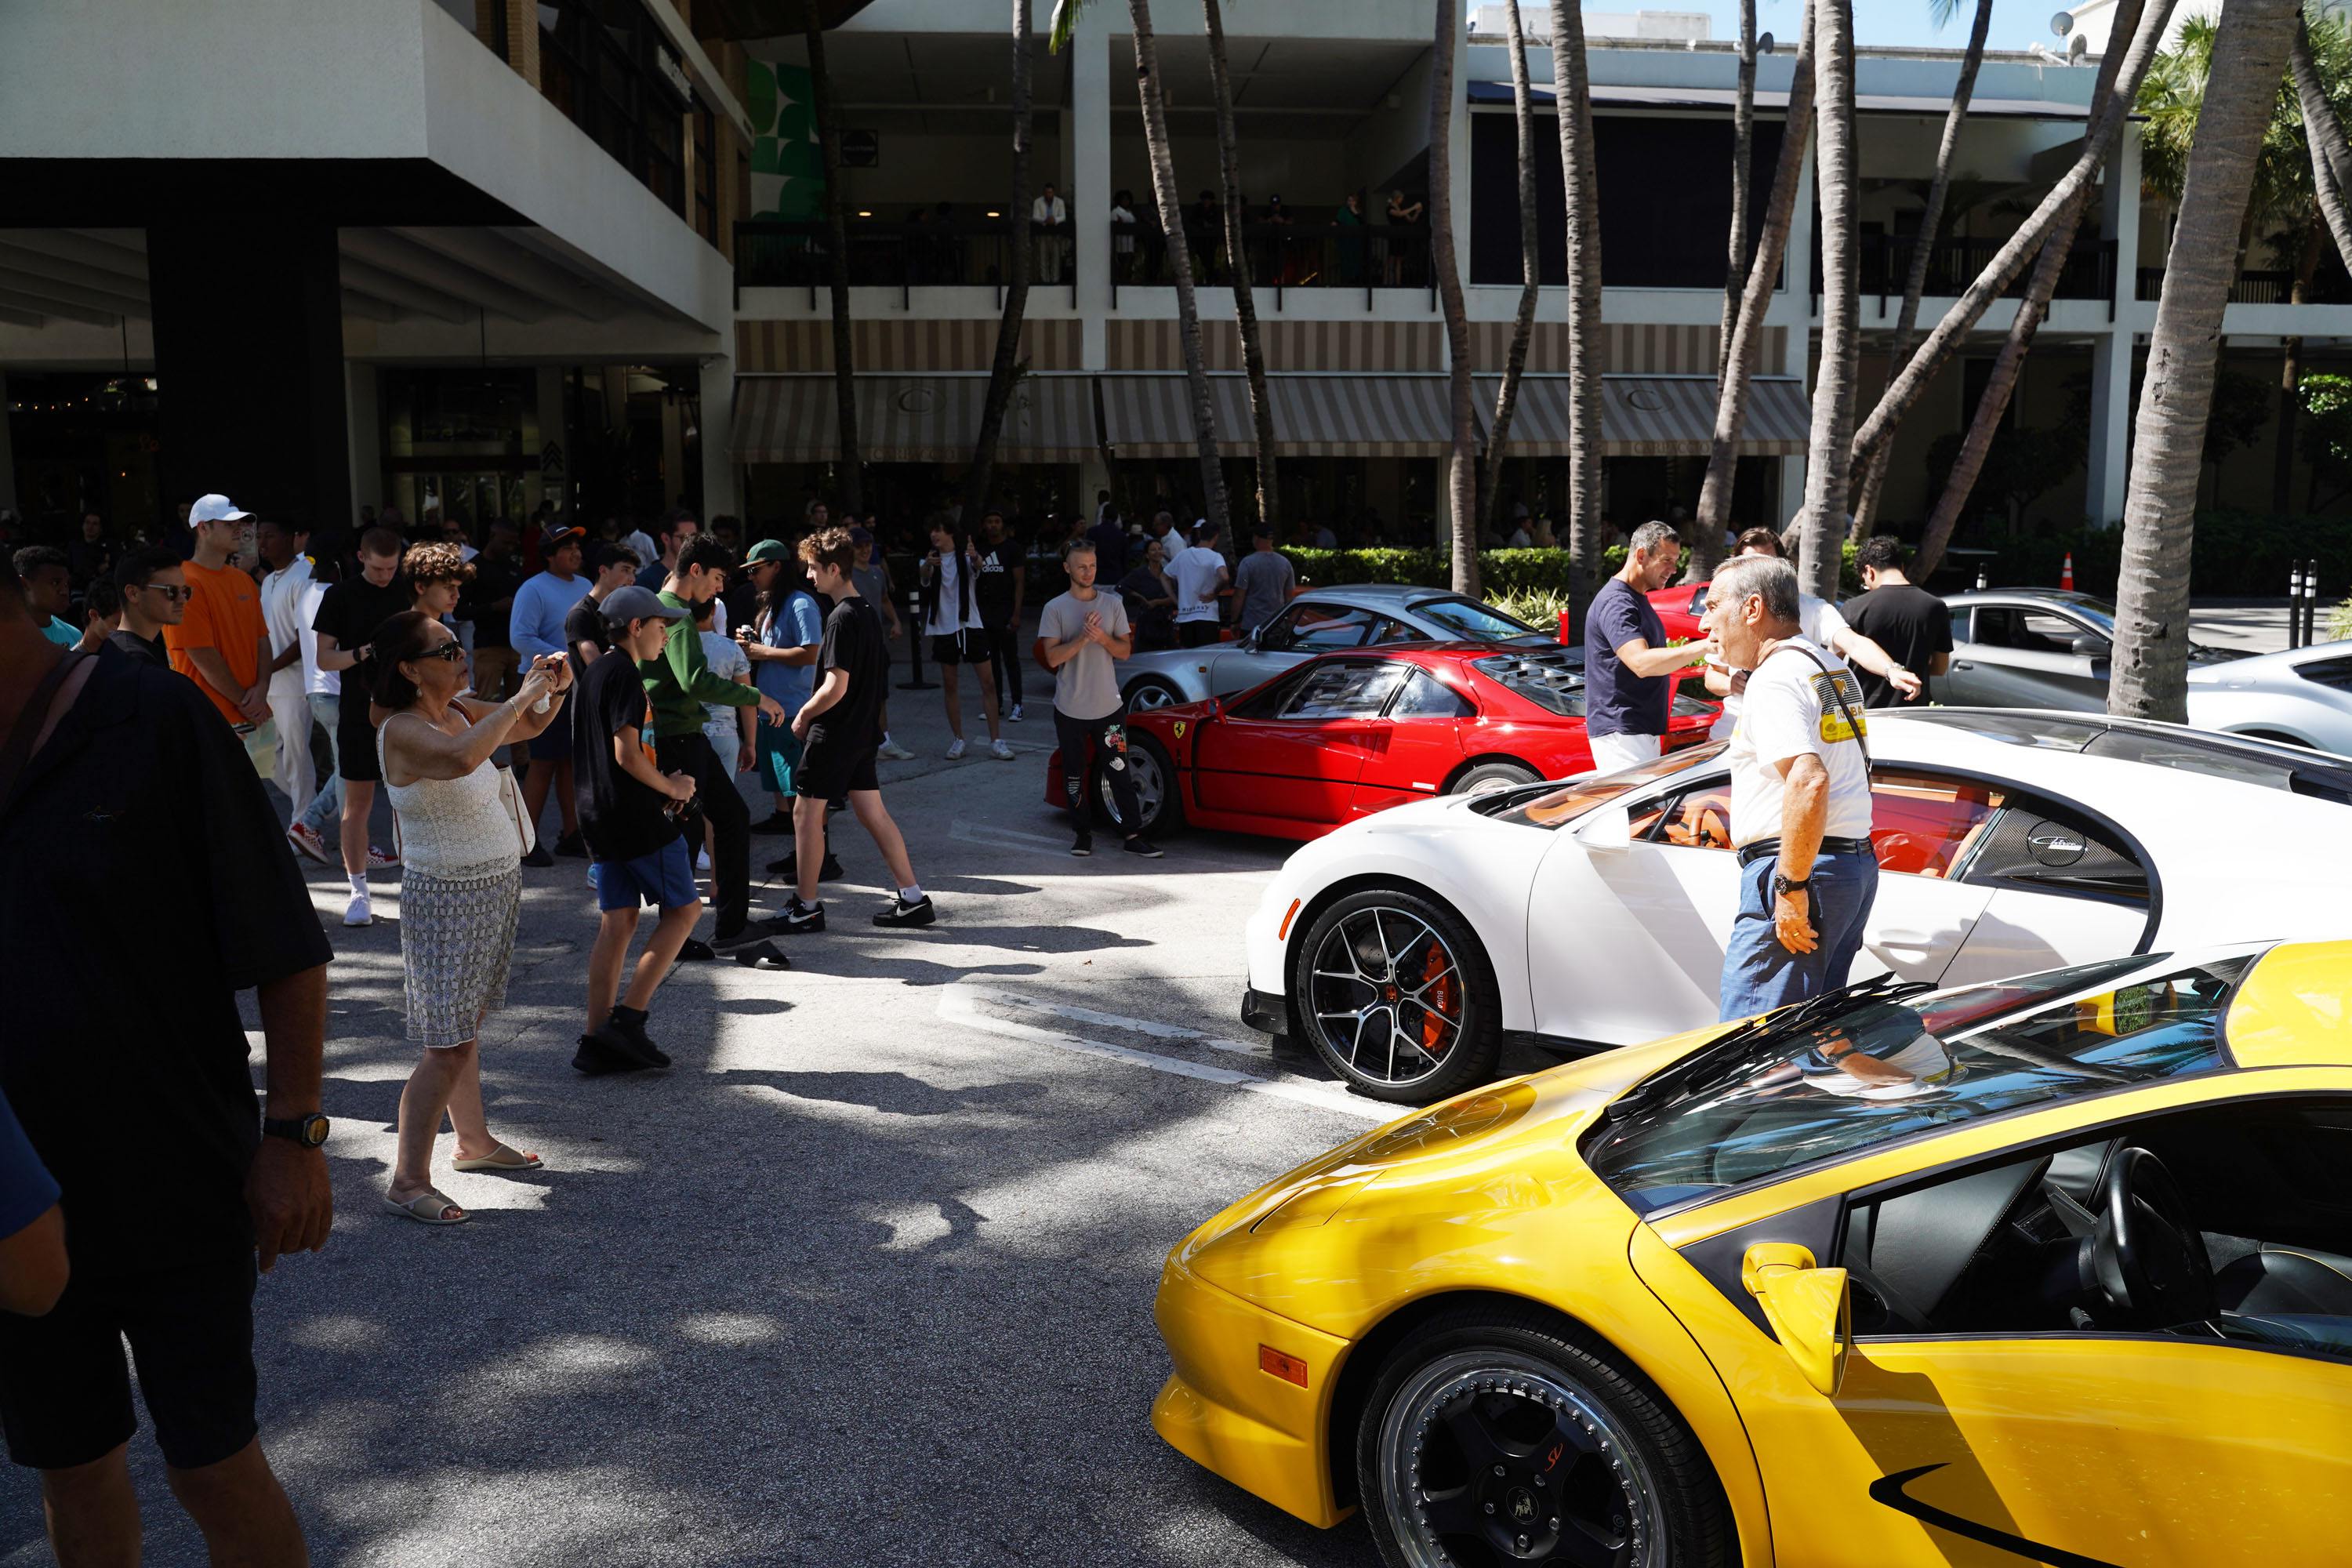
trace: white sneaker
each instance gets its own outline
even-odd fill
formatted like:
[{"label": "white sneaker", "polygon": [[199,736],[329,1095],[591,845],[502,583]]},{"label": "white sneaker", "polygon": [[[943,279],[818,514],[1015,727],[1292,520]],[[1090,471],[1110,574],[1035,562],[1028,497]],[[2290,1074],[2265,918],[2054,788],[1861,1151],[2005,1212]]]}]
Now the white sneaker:
[{"label": "white sneaker", "polygon": [[1024,710],[1022,705],[1017,703],[1013,705],[1007,716],[1009,722],[1021,722],[1024,719]]},{"label": "white sneaker", "polygon": [[958,760],[963,757],[966,752],[966,741],[959,736],[951,742],[944,755],[950,760]]},{"label": "white sneaker", "polygon": [[877,757],[884,760],[910,760],[915,753],[892,740],[886,739],[877,751]]},{"label": "white sneaker", "polygon": [[371,895],[365,891],[354,892],[350,900],[341,923],[347,927],[365,927],[373,924]]},{"label": "white sneaker", "polygon": [[1006,761],[1015,761],[1015,755],[1009,744],[1000,738],[991,742],[991,756],[996,760]]},{"label": "white sneaker", "polygon": [[698,853],[696,867],[697,873],[707,874],[712,870],[709,852],[705,849]]}]

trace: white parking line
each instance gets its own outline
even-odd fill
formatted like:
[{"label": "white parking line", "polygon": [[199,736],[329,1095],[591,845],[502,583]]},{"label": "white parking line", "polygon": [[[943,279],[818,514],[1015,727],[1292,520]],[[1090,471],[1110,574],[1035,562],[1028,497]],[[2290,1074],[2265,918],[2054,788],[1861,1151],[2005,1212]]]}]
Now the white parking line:
[{"label": "white parking line", "polygon": [[1271,1058],[1271,1046],[1265,1042],[1247,1042],[1217,1037],[1187,1026],[1101,1012],[986,987],[966,986],[971,995],[1011,1008],[1020,1008],[1087,1025],[1125,1030],[1157,1038],[1188,1041],[1231,1053]]},{"label": "white parking line", "polygon": [[[1092,1039],[1060,1029],[999,1017],[984,1010],[983,1004],[1053,1012],[984,988],[952,982],[943,989],[938,1013],[943,1019],[985,1032],[1225,1086],[1376,1122],[1389,1121],[1400,1113],[1396,1108],[1363,1100],[1332,1086],[1286,1075],[1273,1079]],[[1166,1038],[1169,1027],[1113,1015],[1089,1015],[1100,1023]],[[1187,1036],[1206,1042],[1212,1037],[1188,1031]]]}]

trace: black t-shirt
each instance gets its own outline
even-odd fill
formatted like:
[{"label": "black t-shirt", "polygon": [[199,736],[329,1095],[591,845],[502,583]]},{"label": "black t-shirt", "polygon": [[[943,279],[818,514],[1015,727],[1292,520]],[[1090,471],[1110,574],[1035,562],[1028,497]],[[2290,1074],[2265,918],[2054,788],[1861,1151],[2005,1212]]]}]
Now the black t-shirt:
[{"label": "black t-shirt", "polygon": [[168,651],[161,637],[150,640],[124,627],[110,634],[107,639],[106,647],[135,659],[165,668],[170,668]]},{"label": "black t-shirt", "polygon": [[[393,616],[414,608],[415,593],[404,574],[396,574],[389,584],[379,588],[357,574],[327,588],[314,615],[313,630],[335,637],[338,648],[350,653],[371,642],[381,626]],[[364,712],[373,695],[366,664],[343,669],[340,702],[342,712]]]},{"label": "black t-shirt", "polygon": [[1585,688],[1588,731],[1590,734],[1663,735],[1666,730],[1672,676],[1640,677],[1625,669],[1613,649],[1638,637],[1654,649],[1668,646],[1661,617],[1646,597],[1634,592],[1622,578],[1612,575],[1593,598],[1587,615],[1585,631]]},{"label": "black t-shirt", "polygon": [[1014,537],[1010,534],[995,544],[979,544],[979,566],[974,585],[974,598],[983,626],[998,630],[1011,625],[1017,575],[1025,569],[1025,552]]},{"label": "black t-shirt", "polygon": [[[495,560],[485,552],[474,559],[475,576],[462,586],[456,618],[474,624],[474,646],[479,648],[510,647],[509,632],[512,597],[525,576],[518,559]],[[509,601],[503,608],[489,607],[500,600]]]},{"label": "black t-shirt", "polygon": [[[1920,676],[1923,689],[1917,701],[1923,705],[1934,700],[1929,670],[1934,654],[1951,652],[1950,609],[1937,595],[1912,584],[1889,584],[1865,592],[1840,608],[1852,629],[1877,643],[1894,660]],[[1900,705],[1904,699],[1885,679],[1854,667],[1867,707]]]},{"label": "black t-shirt", "polygon": [[590,666],[582,659],[577,650],[580,644],[585,642],[598,649],[600,654],[609,649],[610,645],[601,601],[590,595],[582,598],[567,611],[563,626],[565,647],[572,665],[575,680],[583,679]]},{"label": "black t-shirt", "polygon": [[[0,816],[0,950],[16,984],[0,1015],[0,1087],[62,1191],[71,1266],[78,1280],[165,1268],[251,1243],[242,1183],[258,1140],[258,1110],[236,993],[321,965],[333,956],[277,816],[240,744],[195,684],[131,656],[98,658],[78,700],[24,771],[15,802]],[[122,889],[137,887],[141,923],[156,940],[120,941]]]},{"label": "black t-shirt", "polygon": [[838,601],[827,615],[816,664],[820,683],[826,672],[838,668],[848,673],[849,682],[845,697],[811,723],[808,743],[811,747],[845,747],[856,750],[881,744],[880,713],[886,700],[889,668],[885,631],[877,611],[864,597],[853,595]]},{"label": "black t-shirt", "polygon": [[637,664],[625,651],[609,650],[591,665],[582,680],[573,728],[575,785],[582,829],[595,860],[626,861],[652,853],[680,836],[678,821],[667,813],[668,798],[633,777],[616,763],[612,741],[625,728],[635,727],[641,744],[650,749],[653,733],[652,711]]}]

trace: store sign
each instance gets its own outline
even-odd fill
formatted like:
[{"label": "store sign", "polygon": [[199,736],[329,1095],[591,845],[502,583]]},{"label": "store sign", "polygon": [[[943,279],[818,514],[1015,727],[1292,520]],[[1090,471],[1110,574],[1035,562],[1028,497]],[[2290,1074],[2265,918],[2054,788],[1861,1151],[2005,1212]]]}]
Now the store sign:
[{"label": "store sign", "polygon": [[847,129],[840,132],[840,163],[845,168],[878,168],[878,133],[872,130]]},{"label": "store sign", "polygon": [[678,57],[666,47],[656,44],[653,51],[656,70],[680,100],[690,101],[692,95],[692,83]]}]

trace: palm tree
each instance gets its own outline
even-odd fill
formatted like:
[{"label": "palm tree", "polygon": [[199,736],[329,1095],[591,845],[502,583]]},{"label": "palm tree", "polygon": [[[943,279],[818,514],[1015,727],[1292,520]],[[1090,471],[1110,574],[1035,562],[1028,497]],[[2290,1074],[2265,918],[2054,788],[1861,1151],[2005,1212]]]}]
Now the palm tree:
[{"label": "palm tree", "polygon": [[[2024,296],[1990,374],[1947,480],[1928,520],[1913,569],[1923,578],[1937,567],[1990,450],[2021,372],[2023,361],[2044,318],[2071,252],[2074,237],[2093,194],[2085,187],[2062,213],[2037,258]],[[2138,24],[2143,0],[2120,0],[2113,20],[2116,32],[2127,37]],[[2110,48],[2102,59],[2094,100],[2110,89],[2123,58]],[[2120,135],[2121,121],[2109,122],[2109,138]],[[1874,462],[1884,465],[1890,449],[1883,446]]]},{"label": "palm tree", "polygon": [[1832,601],[1837,597],[1849,487],[1849,456],[1859,350],[1859,289],[1856,218],[1860,184],[1854,123],[1854,50],[1851,0],[1817,0],[1814,9],[1817,139],[1822,214],[1822,349],[1813,400],[1805,502],[1799,524],[1798,570],[1801,583],[1817,596]]},{"label": "palm tree", "polygon": [[1922,395],[1950,357],[1963,346],[1970,331],[2040,248],[2063,211],[2095,181],[2113,142],[2112,130],[2131,111],[2135,96],[2155,57],[2173,0],[2153,0],[2124,58],[2111,91],[2097,101],[2077,159],[1982,269],[1903,368],[1893,377],[1878,403],[1853,437],[1852,460],[1859,465],[1872,458]]},{"label": "palm tree", "polygon": [[[1972,28],[1941,136],[1937,163],[1907,265],[1904,296],[1888,359],[1890,374],[1906,361],[1916,339],[1919,309],[1951,182],[1959,133],[1966,118],[1987,39],[1994,0],[1978,0]],[[1884,446],[1865,467],[1853,510],[1853,536],[1857,542],[1870,533],[1892,448]],[[1958,7],[1958,0],[1928,0],[1930,18],[1938,30],[1948,23]]]},{"label": "palm tree", "polygon": [[1030,281],[1029,185],[1032,119],[1030,54],[1032,37],[1032,0],[1013,0],[1013,193],[1006,230],[1012,237],[1002,318],[974,455],[966,477],[964,521],[974,521],[988,504],[997,446],[1010,396],[1022,370],[1018,351]]},{"label": "palm tree", "polygon": [[1535,124],[1522,23],[1517,0],[1509,0],[1506,11],[1517,135],[1519,219],[1523,284],[1488,440],[1484,479],[1480,490],[1481,531],[1491,531],[1493,514],[1499,497],[1509,430],[1530,343],[1540,286],[1537,195]]},{"label": "palm tree", "polygon": [[805,34],[824,178],[824,199],[828,225],[829,285],[840,453],[838,500],[849,516],[863,516],[862,464],[857,426],[850,307],[845,205],[841,181],[835,98],[826,61],[820,6],[810,5],[805,12]]},{"label": "palm tree", "polygon": [[1597,166],[1580,0],[1550,0],[1555,93],[1564,179],[1570,401],[1569,531],[1572,597],[1580,612],[1594,588],[1593,569],[1597,563],[1603,465],[1601,452],[1601,258]]},{"label": "palm tree", "polygon": [[2296,0],[2231,0],[2215,37],[2205,101],[2185,178],[2134,432],[2132,479],[2126,501],[2108,712],[2120,716],[2185,721],[2189,619],[2189,567],[2194,502],[2216,373],[2223,317],[2238,266],[2239,242],[2264,136],[2295,29]]},{"label": "palm tree", "polygon": [[1738,62],[1735,103],[1730,221],[1727,238],[1725,290],[1718,341],[1717,373],[1719,384],[1729,365],[1732,339],[1738,321],[1747,272],[1756,69],[1757,34],[1755,0],[1740,0],[1738,46]]},{"label": "palm tree", "polygon": [[[2315,56],[2313,39],[2306,25],[2300,21],[2291,57],[2292,74],[2301,109],[2312,165],[2315,200],[2347,266],[2352,268],[2352,211],[2347,211],[2346,191],[2352,183],[2352,147],[2347,147],[2341,120]],[[2338,26],[2335,31],[2339,48],[2352,53],[2352,29]],[[2352,70],[2338,68],[2334,77],[2340,83],[2352,77]]]},{"label": "palm tree", "polygon": [[1806,147],[1811,135],[1815,86],[1812,3],[1809,0],[1801,27],[1780,146],[1755,254],[1748,268],[1737,316],[1726,340],[1723,368],[1718,378],[1718,403],[1708,462],[1696,513],[1687,582],[1702,582],[1710,577],[1722,553],[1722,541],[1729,517],[1737,469],[1737,447],[1763,340],[1765,316],[1777,285],[1792,222]]},{"label": "palm tree", "polygon": [[1235,310],[1255,428],[1257,515],[1261,525],[1278,539],[1278,483],[1273,424],[1265,359],[1249,270],[1243,263],[1244,212],[1238,167],[1237,143],[1225,40],[1218,0],[1202,0],[1219,145],[1221,194],[1225,213],[1228,256],[1235,259],[1231,270]]},{"label": "palm tree", "polygon": [[1448,504],[1452,546],[1452,586],[1455,592],[1475,597],[1479,592],[1476,484],[1476,432],[1468,328],[1453,231],[1450,132],[1454,92],[1454,54],[1464,22],[1460,0],[1436,0],[1429,121],[1430,226],[1432,258],[1449,348],[1451,454]]}]

